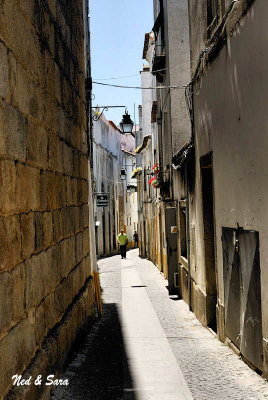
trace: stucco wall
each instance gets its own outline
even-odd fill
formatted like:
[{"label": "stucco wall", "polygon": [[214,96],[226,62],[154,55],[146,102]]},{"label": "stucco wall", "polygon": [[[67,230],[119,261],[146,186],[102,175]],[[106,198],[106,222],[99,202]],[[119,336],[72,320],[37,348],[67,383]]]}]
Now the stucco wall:
[{"label": "stucco wall", "polygon": [[[266,289],[268,278],[268,267],[267,263],[268,249],[266,237],[268,233],[267,184],[267,154],[268,146],[267,135],[268,119],[266,110],[267,106],[267,73],[266,68],[268,55],[265,51],[267,47],[266,20],[268,5],[265,0],[257,0],[253,5],[232,37],[228,41],[228,45],[223,48],[218,57],[207,69],[198,85],[194,85],[194,91],[198,96],[194,96],[197,158],[213,150],[213,161],[216,229],[216,257],[217,261],[219,294],[220,299],[224,303],[223,283],[222,246],[221,237],[222,227],[242,227],[247,230],[257,230],[260,235],[260,252],[263,320],[263,336],[268,337],[268,318],[267,311],[268,297]],[[203,256],[202,246],[197,242],[197,259],[202,260]],[[201,202],[201,189],[197,183],[196,189],[197,197],[197,204]],[[200,207],[196,206],[196,215],[201,215]],[[198,227],[202,226],[202,221],[197,219],[196,223]],[[197,182],[201,172],[197,169]]]},{"label": "stucco wall", "polygon": [[[189,33],[188,0],[167,0],[167,30],[168,34],[167,43],[167,63],[166,67],[170,68],[167,74],[169,78],[168,82],[170,86],[178,86],[187,85],[190,81],[190,58]],[[190,139],[191,129],[189,116],[185,99],[185,90],[177,88],[170,91],[170,107],[172,146],[172,155],[176,154],[186,142]]]},{"label": "stucco wall", "polygon": [[[151,121],[152,99],[152,94],[151,90],[146,89],[148,90],[142,90],[142,128],[143,136],[150,135],[151,133]],[[148,69],[148,71],[145,70],[141,72],[141,86],[143,87],[147,87],[147,88],[151,86],[151,74]]]},{"label": "stucco wall", "polygon": [[189,6],[190,24],[190,28],[189,26],[191,40],[190,43],[191,67],[191,72],[193,76],[198,64],[199,59],[199,55],[202,50],[206,48],[207,38],[207,0],[198,0],[200,1],[192,0],[188,0]]}]

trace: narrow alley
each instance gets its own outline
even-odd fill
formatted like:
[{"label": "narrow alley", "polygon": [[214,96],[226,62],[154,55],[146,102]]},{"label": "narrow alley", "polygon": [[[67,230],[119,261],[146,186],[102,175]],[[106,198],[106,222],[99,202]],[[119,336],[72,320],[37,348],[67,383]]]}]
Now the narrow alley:
[{"label": "narrow alley", "polygon": [[77,399],[112,400],[122,399],[145,400],[188,400],[192,399],[199,400],[262,400],[268,398],[268,390],[267,383],[244,363],[228,346],[219,341],[213,332],[203,327],[185,303],[176,296],[169,296],[166,279],[150,261],[138,257],[138,249],[128,251],[126,260],[121,260],[119,255],[100,260],[98,264],[102,290],[103,310],[103,318],[96,322],[67,366],[63,379],[69,379],[69,387],[59,386],[51,395],[51,400]]}]

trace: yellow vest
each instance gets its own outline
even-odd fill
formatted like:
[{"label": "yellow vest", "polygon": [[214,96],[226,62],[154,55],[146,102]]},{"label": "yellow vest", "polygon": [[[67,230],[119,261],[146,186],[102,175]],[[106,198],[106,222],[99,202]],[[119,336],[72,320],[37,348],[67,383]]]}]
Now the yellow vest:
[{"label": "yellow vest", "polygon": [[127,234],[123,233],[123,235],[121,234],[119,234],[117,238],[118,238],[118,240],[120,243],[120,245],[124,245],[128,243],[128,238]]}]

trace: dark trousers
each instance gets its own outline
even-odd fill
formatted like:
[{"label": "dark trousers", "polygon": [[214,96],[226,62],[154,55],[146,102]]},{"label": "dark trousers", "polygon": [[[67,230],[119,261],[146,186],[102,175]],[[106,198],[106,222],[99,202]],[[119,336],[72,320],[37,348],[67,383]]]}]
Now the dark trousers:
[{"label": "dark trousers", "polygon": [[138,247],[138,240],[135,240],[135,245],[133,246]]},{"label": "dark trousers", "polygon": [[126,244],[124,245],[120,245],[120,247],[121,257],[126,258],[126,251],[127,245]]}]

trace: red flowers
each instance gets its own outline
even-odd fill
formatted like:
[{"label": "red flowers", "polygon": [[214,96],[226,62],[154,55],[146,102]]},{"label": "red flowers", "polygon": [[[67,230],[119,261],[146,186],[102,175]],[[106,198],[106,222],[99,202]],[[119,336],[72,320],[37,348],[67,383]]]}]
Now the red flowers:
[{"label": "red flowers", "polygon": [[157,186],[157,182],[158,184],[157,179],[155,176],[153,177],[148,181],[150,185],[151,184],[155,189]]},{"label": "red flowers", "polygon": [[154,176],[147,182],[150,184],[155,188],[157,188],[158,181],[157,176],[159,173],[159,168],[157,163],[152,167],[153,173],[156,176]]},{"label": "red flowers", "polygon": [[152,168],[154,174],[157,175],[158,175],[159,171],[159,168],[157,162]]},{"label": "red flowers", "polygon": [[156,177],[152,177],[148,182],[148,183],[153,185],[156,180],[157,180]]}]

